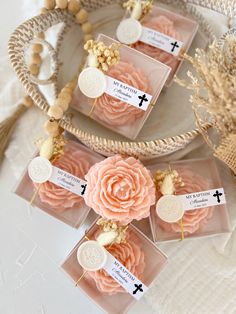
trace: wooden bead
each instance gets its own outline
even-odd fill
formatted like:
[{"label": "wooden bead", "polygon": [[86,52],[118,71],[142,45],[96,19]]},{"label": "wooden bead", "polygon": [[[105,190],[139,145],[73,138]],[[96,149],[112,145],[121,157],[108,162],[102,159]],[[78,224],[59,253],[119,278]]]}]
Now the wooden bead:
[{"label": "wooden bead", "polygon": [[48,115],[51,117],[55,118],[57,120],[61,119],[63,116],[63,112],[62,108],[55,104],[56,105],[51,106],[48,111]]},{"label": "wooden bead", "polygon": [[69,104],[71,102],[72,98],[72,97],[71,93],[64,93],[66,92],[62,93],[59,95],[59,99],[63,99],[67,101]]},{"label": "wooden bead", "polygon": [[47,8],[43,7],[40,11],[41,14],[46,14],[48,12]]},{"label": "wooden bead", "polygon": [[38,53],[38,54],[42,52],[43,50],[43,46],[40,44],[34,44],[32,47],[32,49],[34,53]]},{"label": "wooden bead", "polygon": [[91,34],[85,34],[84,37],[84,41],[85,43],[89,40],[93,39],[93,35]]},{"label": "wooden bead", "polygon": [[86,10],[82,9],[76,14],[76,21],[80,24],[82,24],[86,22],[88,18],[88,12]]},{"label": "wooden bead", "polygon": [[29,96],[25,96],[22,102],[23,105],[28,108],[32,106],[34,103],[31,97]]},{"label": "wooden bead", "polygon": [[89,14],[85,9],[81,9],[77,14],[76,16],[76,20],[79,24],[83,24],[88,21]]},{"label": "wooden bead", "polygon": [[67,112],[68,106],[69,108],[69,103],[66,99],[62,98],[58,98],[55,102],[55,106],[56,106],[62,109],[64,113],[66,110]]},{"label": "wooden bead", "polygon": [[37,76],[39,73],[39,66],[36,64],[31,64],[29,67],[30,72],[33,76]]},{"label": "wooden bead", "polygon": [[56,0],[56,4],[57,8],[62,9],[66,9],[67,7],[68,1],[66,0]]},{"label": "wooden bead", "polygon": [[61,90],[59,97],[62,97],[63,94],[67,94],[72,95],[73,91],[72,87],[66,86]]},{"label": "wooden bead", "polygon": [[71,81],[66,85],[66,88],[72,89],[72,92],[74,90],[77,84],[77,81],[79,80],[75,79]]},{"label": "wooden bead", "polygon": [[32,64],[41,65],[42,61],[42,59],[40,55],[36,53],[33,53],[31,57],[31,60]]},{"label": "wooden bead", "polygon": [[57,121],[55,120],[51,119],[47,121],[46,121],[44,125],[45,130],[48,135],[51,136],[55,137],[56,136],[59,134],[59,126]]},{"label": "wooden bead", "polygon": [[91,23],[87,22],[83,24],[82,25],[82,31],[86,34],[88,34],[92,32],[93,28]]},{"label": "wooden bead", "polygon": [[79,2],[76,0],[70,0],[69,4],[68,5],[68,10],[71,14],[75,15],[79,12],[80,8]]},{"label": "wooden bead", "polygon": [[37,34],[36,37],[40,39],[45,39],[45,35],[44,32],[41,32]]},{"label": "wooden bead", "polygon": [[56,4],[55,1],[56,0],[44,0],[44,5],[47,10],[53,10],[54,9]]}]

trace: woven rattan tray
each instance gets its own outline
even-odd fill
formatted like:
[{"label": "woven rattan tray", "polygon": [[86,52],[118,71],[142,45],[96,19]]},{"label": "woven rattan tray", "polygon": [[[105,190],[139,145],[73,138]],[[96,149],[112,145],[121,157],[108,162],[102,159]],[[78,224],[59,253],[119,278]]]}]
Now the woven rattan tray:
[{"label": "woven rattan tray", "polygon": [[[12,64],[21,82],[38,107],[47,113],[50,101],[45,96],[50,83],[53,90],[55,97],[59,88],[75,75],[83,59],[82,36],[80,29],[71,15],[64,11],[56,9],[27,21],[16,29],[9,42],[9,53]],[[169,154],[183,148],[193,140],[200,132],[195,128],[194,118],[189,101],[189,93],[181,87],[174,83],[168,91],[164,91],[152,113],[136,141],[132,142],[102,127],[90,119],[76,112],[72,111],[74,119],[70,119],[71,115],[66,115],[60,123],[63,128],[73,134],[85,144],[100,153],[107,155],[118,153],[133,155],[142,159],[149,159]],[[198,20],[201,27],[189,53],[194,54],[194,49],[198,47],[205,48],[212,41],[214,36],[210,26],[198,11],[198,7],[202,6],[230,17],[234,15],[235,9],[232,5],[232,1],[223,0],[219,1],[209,0],[169,0],[163,1],[168,7],[176,10],[183,14]],[[25,56],[27,48],[34,39],[36,33],[47,30],[62,22],[64,27],[59,27],[53,37],[57,36],[56,44],[52,45],[43,40],[53,65],[53,75],[48,79],[39,82],[30,76]],[[123,14],[119,1],[105,0],[89,0],[80,2],[91,12],[91,19],[97,32],[103,32],[109,35],[113,35],[115,28]],[[188,69],[185,64],[179,73],[180,76],[185,74]],[[210,124],[206,123],[205,128],[209,128]],[[156,2],[163,6],[162,1]]]}]

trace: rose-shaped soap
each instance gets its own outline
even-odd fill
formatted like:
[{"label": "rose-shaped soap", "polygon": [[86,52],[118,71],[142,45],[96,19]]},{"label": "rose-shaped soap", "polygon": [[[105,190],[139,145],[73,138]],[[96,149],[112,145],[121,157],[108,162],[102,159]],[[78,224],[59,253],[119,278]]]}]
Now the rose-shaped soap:
[{"label": "rose-shaped soap", "polygon": [[[59,212],[72,208],[76,206],[80,206],[83,202],[83,198],[60,187],[48,181],[41,185],[39,190],[38,195],[41,201],[42,202],[49,205],[50,207]],[[78,149],[73,143],[74,142],[69,142],[65,147],[64,153],[53,165],[79,178],[83,179],[85,175],[88,171],[91,165],[90,158],[88,154]],[[36,183],[35,185],[37,188],[38,186]]]},{"label": "rose-shaped soap", "polygon": [[[184,183],[184,186],[182,188],[179,183],[175,185],[175,191],[176,195],[180,195],[209,190],[210,186],[209,185],[209,181],[201,176],[195,173],[188,169],[179,169],[178,172]],[[182,219],[184,231],[185,235],[194,233],[206,225],[211,218],[213,214],[214,207],[210,206],[212,207],[202,208],[186,211]],[[168,232],[181,233],[181,225],[179,222],[173,223],[167,223],[163,221],[158,217],[158,225],[163,229]],[[158,200],[162,195],[158,190]]]},{"label": "rose-shaped soap", "polygon": [[128,224],[134,219],[139,220],[148,217],[150,213],[150,206],[155,203],[155,187],[149,171],[144,167],[140,161],[132,157],[122,158],[119,154],[108,158],[103,161],[92,166],[85,177],[88,184],[85,196],[85,201],[87,205],[95,210],[95,212],[104,218],[120,222],[122,224]]},{"label": "rose-shaped soap", "polygon": [[[134,275],[140,280],[142,280],[142,276],[144,271],[145,265],[145,257],[143,252],[140,247],[131,240],[127,240],[126,243],[117,244],[113,244],[109,249],[107,246],[107,250],[118,260]],[[103,269],[95,272],[89,272],[88,275],[94,280],[99,291],[103,293],[107,293],[110,295],[121,292],[125,292],[125,290],[110,276]]]},{"label": "rose-shaped soap", "polygon": [[[116,126],[129,125],[134,123],[138,119],[144,115],[144,111],[115,98],[105,93],[97,99],[93,114],[99,120],[107,124],[112,126]],[[149,82],[147,77],[141,70],[129,63],[125,62],[119,62],[119,63],[111,67],[107,73],[107,75],[129,85],[138,89],[144,92],[149,92]]]},{"label": "rose-shaped soap", "polygon": [[[172,73],[174,73],[179,63],[179,62],[178,58],[169,53],[165,52],[165,51],[139,41],[133,45],[133,48],[163,63],[172,68]],[[156,17],[153,17],[144,22],[143,21],[143,26],[154,30],[169,36],[178,40],[181,40],[181,37],[179,33],[176,29],[173,21],[164,16],[160,16]]]}]

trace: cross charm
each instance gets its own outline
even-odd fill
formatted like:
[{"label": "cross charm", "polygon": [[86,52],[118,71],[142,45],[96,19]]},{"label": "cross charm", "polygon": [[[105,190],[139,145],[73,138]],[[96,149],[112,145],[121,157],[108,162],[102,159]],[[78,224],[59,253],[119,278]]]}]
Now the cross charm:
[{"label": "cross charm", "polygon": [[146,96],[146,94],[142,95],[144,96],[138,96],[138,97],[140,100],[139,107],[142,107],[143,103],[143,102],[147,102],[148,100]]},{"label": "cross charm", "polygon": [[219,192],[217,189],[214,195],[213,193],[214,198],[215,197],[217,197],[217,202],[220,203],[221,202],[220,197],[221,196],[224,194],[220,193]]},{"label": "cross charm", "polygon": [[143,284],[138,284],[140,285],[136,284],[134,285],[136,289],[133,291],[133,294],[136,294],[138,291],[143,292],[142,285]]},{"label": "cross charm", "polygon": [[81,193],[82,197],[84,195],[87,187],[87,184],[83,185],[81,185],[82,190]]},{"label": "cross charm", "polygon": [[177,41],[173,43],[170,44],[173,46],[171,50],[171,52],[174,52],[175,48],[179,48],[179,46],[177,42]]}]

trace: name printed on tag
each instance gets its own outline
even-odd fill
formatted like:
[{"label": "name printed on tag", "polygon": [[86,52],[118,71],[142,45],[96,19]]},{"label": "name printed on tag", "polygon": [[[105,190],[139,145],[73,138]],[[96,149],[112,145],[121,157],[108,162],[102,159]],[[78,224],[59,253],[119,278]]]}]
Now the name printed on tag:
[{"label": "name printed on tag", "polygon": [[148,287],[146,286],[137,278],[123,265],[113,256],[108,252],[107,251],[108,257],[107,262],[103,269],[118,283],[131,295],[137,300],[141,299],[141,298],[145,293],[148,289]]},{"label": "name printed on tag", "polygon": [[52,174],[49,180],[51,182],[79,196],[83,197],[85,193],[87,185],[87,182],[65,171],[54,166],[53,165],[53,169]]},{"label": "name printed on tag", "polygon": [[176,197],[180,198],[183,204],[184,208],[185,211],[192,210],[199,208],[203,208],[211,206],[215,206],[219,205],[226,204],[225,194],[223,188],[217,188],[219,189],[214,189],[206,191],[199,192],[188,194],[183,195],[179,195]]},{"label": "name printed on tag", "polygon": [[143,31],[140,39],[138,39],[142,42],[152,46],[163,50],[175,56],[178,56],[181,49],[183,45],[183,42],[181,41],[164,34],[149,28],[145,27],[143,27]]},{"label": "name printed on tag", "polygon": [[152,95],[137,89],[127,84],[108,76],[106,76],[107,82],[107,86],[105,92],[106,93],[111,96],[116,98],[124,102],[134,106],[142,110],[146,111],[151,102],[152,98]]}]

